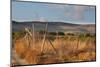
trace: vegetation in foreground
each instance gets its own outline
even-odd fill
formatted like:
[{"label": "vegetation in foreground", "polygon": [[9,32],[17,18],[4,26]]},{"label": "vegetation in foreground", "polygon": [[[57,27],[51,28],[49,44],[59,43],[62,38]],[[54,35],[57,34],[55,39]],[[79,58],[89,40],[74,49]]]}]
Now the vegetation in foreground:
[{"label": "vegetation in foreground", "polygon": [[[43,36],[44,32],[43,31],[37,32],[35,32],[35,36],[33,39],[33,37],[27,34],[26,36],[26,33],[28,33],[24,31],[20,31],[18,32],[14,32],[12,33],[13,37],[12,52],[12,64],[17,65],[35,64],[48,64],[55,63],[72,62],[89,61],[95,61],[96,59],[96,48],[95,35],[92,34],[92,36],[90,33],[84,34],[79,34],[69,33],[65,34],[62,32],[54,33],[56,32],[49,32],[47,36],[47,37],[51,42],[51,43],[46,39],[45,42],[42,52],[41,51],[41,47],[43,40]],[[54,48],[52,47],[53,44]],[[50,44],[52,43],[52,45]],[[54,49],[55,47],[55,51]],[[34,39],[34,42],[33,40]]]}]

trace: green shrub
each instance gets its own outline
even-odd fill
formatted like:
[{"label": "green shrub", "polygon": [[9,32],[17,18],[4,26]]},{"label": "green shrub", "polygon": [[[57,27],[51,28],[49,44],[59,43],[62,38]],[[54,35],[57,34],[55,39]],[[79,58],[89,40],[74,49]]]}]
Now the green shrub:
[{"label": "green shrub", "polygon": [[57,33],[55,32],[49,32],[50,35],[57,35]]},{"label": "green shrub", "polygon": [[65,33],[63,32],[58,32],[58,35],[63,35],[64,37]]},{"label": "green shrub", "polygon": [[12,38],[15,40],[24,36],[25,36],[25,32],[26,33],[23,29],[22,31],[12,32]]}]

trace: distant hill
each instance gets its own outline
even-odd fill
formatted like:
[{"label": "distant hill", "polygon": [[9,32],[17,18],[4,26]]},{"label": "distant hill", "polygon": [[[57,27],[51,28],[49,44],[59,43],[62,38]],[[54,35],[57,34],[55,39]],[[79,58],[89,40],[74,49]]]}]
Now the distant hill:
[{"label": "distant hill", "polygon": [[[61,22],[48,22],[48,31],[51,32],[57,32],[55,31],[64,32],[68,32],[81,33],[95,33],[95,24],[76,24]],[[31,29],[32,27],[33,22],[35,26],[35,31],[44,30],[45,29],[45,25],[47,22],[34,21],[28,22],[20,22],[12,21],[12,31],[15,31],[24,30],[25,27],[27,27]]]}]

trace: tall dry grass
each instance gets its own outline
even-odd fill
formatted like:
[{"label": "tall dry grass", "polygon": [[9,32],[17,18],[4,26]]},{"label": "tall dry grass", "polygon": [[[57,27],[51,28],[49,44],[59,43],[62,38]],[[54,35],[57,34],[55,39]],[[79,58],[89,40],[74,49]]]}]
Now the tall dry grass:
[{"label": "tall dry grass", "polygon": [[[91,37],[83,37],[83,39],[77,36],[66,36],[66,35],[62,37],[54,37],[53,41],[49,36],[49,38],[51,41],[57,52],[56,54],[55,51],[48,40],[45,40],[44,49],[43,48],[43,53],[41,53],[41,46],[43,39],[43,37],[40,37],[39,34],[37,34],[38,36],[34,43],[33,43],[31,39],[28,41],[30,41],[30,44],[27,44],[27,42],[29,43],[27,40],[26,38],[26,40],[22,38],[20,38],[17,40],[15,40],[14,44],[13,51],[16,51],[16,54],[21,58],[18,60],[24,59],[27,63],[28,64],[44,64],[53,63],[68,62],[86,61],[92,61],[96,60],[96,51],[95,51],[96,49],[95,38]],[[13,62],[16,64],[19,64],[17,63]],[[30,47],[28,46],[31,45]]]}]

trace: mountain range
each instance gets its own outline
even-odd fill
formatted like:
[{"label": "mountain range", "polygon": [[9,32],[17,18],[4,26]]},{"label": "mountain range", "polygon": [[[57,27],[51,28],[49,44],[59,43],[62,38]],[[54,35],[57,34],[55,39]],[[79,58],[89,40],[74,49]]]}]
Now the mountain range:
[{"label": "mountain range", "polygon": [[27,21],[23,22],[12,21],[12,31],[17,31],[24,30],[26,27],[32,29],[32,28],[34,24],[34,30],[36,31],[45,30],[45,27],[47,23],[48,25],[48,31],[51,32],[58,32],[56,31],[61,32],[66,32],[70,33],[68,32],[75,33],[93,33],[94,35],[96,26],[95,24],[75,24],[63,22],[47,22],[33,21],[29,21],[25,22]]}]

